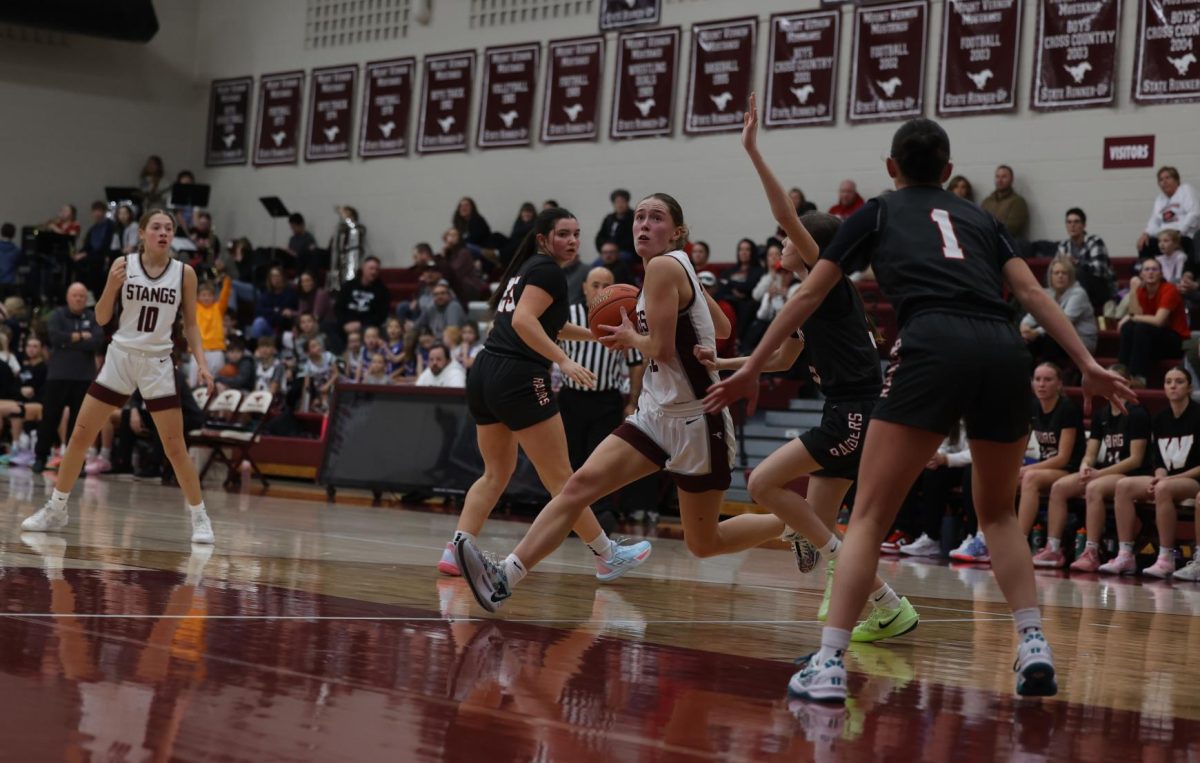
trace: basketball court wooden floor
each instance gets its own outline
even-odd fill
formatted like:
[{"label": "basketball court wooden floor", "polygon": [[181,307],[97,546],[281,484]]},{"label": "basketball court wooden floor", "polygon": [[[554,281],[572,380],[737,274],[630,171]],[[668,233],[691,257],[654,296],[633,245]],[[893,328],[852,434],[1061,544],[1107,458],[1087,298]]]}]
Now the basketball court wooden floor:
[{"label": "basketball court wooden floor", "polygon": [[[1200,761],[1200,586],[1044,574],[1037,580],[1061,674],[1058,698],[1023,702],[1013,696],[1014,633],[989,570],[887,561],[881,571],[921,609],[921,627],[895,642],[853,647],[850,703],[843,709],[790,704],[784,694],[793,659],[815,647],[819,631],[814,616],[824,579],[796,574],[790,552],[764,549],[703,561],[692,558],[679,540],[659,540],[647,565],[614,585],[597,584],[585,548],[573,538],[525,582],[501,617],[482,617],[461,580],[439,578],[433,567],[454,523],[451,516],[209,491],[208,504],[219,539],[212,555],[191,548],[179,491],[148,484],[89,479],[77,489],[70,530],[58,536],[21,535],[19,518],[44,500],[46,482],[17,471],[0,474],[0,761],[450,761],[1037,760]],[[484,546],[506,552],[526,525],[495,520],[486,530]]]}]

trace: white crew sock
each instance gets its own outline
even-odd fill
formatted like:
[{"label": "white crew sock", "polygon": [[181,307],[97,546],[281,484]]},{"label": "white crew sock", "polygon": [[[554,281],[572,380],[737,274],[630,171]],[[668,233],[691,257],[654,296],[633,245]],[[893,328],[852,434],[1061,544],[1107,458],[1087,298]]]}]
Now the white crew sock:
[{"label": "white crew sock", "polygon": [[831,533],[829,538],[824,545],[819,548],[821,554],[830,559],[836,559],[842,546],[842,542],[835,533]]},{"label": "white crew sock", "polygon": [[888,583],[884,582],[881,588],[872,593],[870,597],[871,604],[874,608],[895,609],[899,607],[901,603],[899,598]]},{"label": "white crew sock", "polygon": [[1028,630],[1033,629],[1042,630],[1042,620],[1039,608],[1034,607],[1023,609],[1014,611],[1013,614],[1015,626],[1018,634],[1022,634]]},{"label": "white crew sock", "polygon": [[187,507],[193,516],[194,516],[200,513],[205,513],[205,504],[203,500],[198,504],[193,506],[189,504]]},{"label": "white crew sock", "polygon": [[819,663],[831,658],[840,658],[849,646],[851,635],[849,630],[827,627],[822,628],[821,647],[814,659]]},{"label": "white crew sock", "polygon": [[1133,542],[1119,542],[1119,554],[1125,554],[1132,555],[1134,546]]},{"label": "white crew sock", "polygon": [[615,554],[615,546],[603,530],[594,540],[585,542],[589,549],[597,556],[606,561],[611,560]]},{"label": "white crew sock", "polygon": [[1061,547],[1061,538],[1049,538],[1047,542],[1048,546],[1051,552],[1058,552]]},{"label": "white crew sock", "polygon": [[1099,543],[1095,541],[1090,541],[1090,540],[1086,542],[1086,549],[1090,550],[1099,551]]},{"label": "white crew sock", "polygon": [[1175,557],[1175,549],[1172,547],[1161,546],[1159,550],[1158,556],[1159,560],[1165,558],[1173,561]]},{"label": "white crew sock", "polygon": [[477,544],[477,539],[474,534],[457,529],[452,537],[452,543],[457,544],[461,538],[468,540],[473,544]]},{"label": "white crew sock", "polygon": [[111,448],[102,447],[99,454],[102,459],[106,460],[111,460]]},{"label": "white crew sock", "polygon": [[526,576],[528,571],[515,554],[510,554],[502,564],[502,568],[506,574],[508,584],[510,591]]},{"label": "white crew sock", "polygon": [[67,507],[67,502],[69,498],[69,493],[54,489],[48,503],[55,511],[66,511]]}]

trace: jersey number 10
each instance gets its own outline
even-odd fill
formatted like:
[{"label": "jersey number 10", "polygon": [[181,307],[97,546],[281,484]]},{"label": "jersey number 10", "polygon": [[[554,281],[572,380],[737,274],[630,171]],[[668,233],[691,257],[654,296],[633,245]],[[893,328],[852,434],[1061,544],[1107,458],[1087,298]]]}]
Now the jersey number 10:
[{"label": "jersey number 10", "polygon": [[159,309],[157,306],[143,305],[138,316],[137,331],[148,333],[155,331],[159,314]]},{"label": "jersey number 10", "polygon": [[948,259],[964,259],[964,253],[959,243],[949,214],[946,209],[930,209],[930,218],[937,224],[942,240],[944,257]]}]

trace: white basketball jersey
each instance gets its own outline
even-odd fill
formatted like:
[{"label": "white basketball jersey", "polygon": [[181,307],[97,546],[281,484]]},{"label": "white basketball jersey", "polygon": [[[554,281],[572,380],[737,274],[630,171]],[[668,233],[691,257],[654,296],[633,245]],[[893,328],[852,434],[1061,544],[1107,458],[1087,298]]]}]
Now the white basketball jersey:
[{"label": "white basketball jersey", "polygon": [[[709,386],[718,381],[717,375],[708,371],[694,355],[694,348],[697,344],[716,349],[715,329],[705,296],[689,258],[685,252],[677,250],[659,256],[669,257],[679,262],[686,272],[692,288],[692,298],[687,307],[678,314],[674,338],[675,356],[666,361],[648,359],[639,406],[644,406],[648,403],[669,416],[692,416],[703,411],[702,401]],[[642,334],[648,333],[645,309],[645,291],[637,300],[637,329]]]},{"label": "white basketball jersey", "polygon": [[159,278],[151,278],[143,267],[140,254],[126,255],[126,276],[121,293],[121,310],[118,329],[113,337],[113,343],[123,349],[154,355],[169,355],[173,348],[172,329],[182,301],[183,263],[172,258]]}]

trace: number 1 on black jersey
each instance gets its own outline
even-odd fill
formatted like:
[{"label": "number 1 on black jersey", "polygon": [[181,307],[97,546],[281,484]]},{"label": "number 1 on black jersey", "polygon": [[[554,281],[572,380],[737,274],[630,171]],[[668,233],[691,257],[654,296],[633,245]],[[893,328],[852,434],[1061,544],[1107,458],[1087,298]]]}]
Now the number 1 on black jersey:
[{"label": "number 1 on black jersey", "polygon": [[930,217],[938,227],[942,239],[944,257],[948,259],[965,259],[964,253],[959,243],[948,210],[935,208],[930,210]]}]

